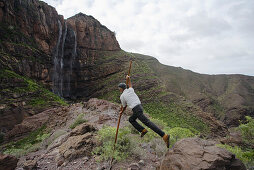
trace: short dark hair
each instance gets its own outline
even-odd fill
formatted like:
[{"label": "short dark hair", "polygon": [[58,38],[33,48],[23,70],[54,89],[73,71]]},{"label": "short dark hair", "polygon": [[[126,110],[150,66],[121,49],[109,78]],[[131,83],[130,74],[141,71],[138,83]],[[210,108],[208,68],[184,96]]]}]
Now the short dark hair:
[{"label": "short dark hair", "polygon": [[119,83],[118,87],[123,89],[127,89],[125,88],[127,87],[125,83]]}]

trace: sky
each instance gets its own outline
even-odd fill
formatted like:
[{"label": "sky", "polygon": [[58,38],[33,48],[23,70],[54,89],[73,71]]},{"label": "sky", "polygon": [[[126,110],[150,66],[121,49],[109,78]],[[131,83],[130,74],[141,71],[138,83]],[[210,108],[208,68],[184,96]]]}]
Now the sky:
[{"label": "sky", "polygon": [[59,14],[63,15],[66,19],[80,12],[94,17],[111,30],[116,33],[116,37],[122,49],[129,52],[139,53],[152,56],[158,59],[162,64],[179,67],[200,73],[209,74],[242,74],[254,76],[254,0],[42,0],[55,8]]}]

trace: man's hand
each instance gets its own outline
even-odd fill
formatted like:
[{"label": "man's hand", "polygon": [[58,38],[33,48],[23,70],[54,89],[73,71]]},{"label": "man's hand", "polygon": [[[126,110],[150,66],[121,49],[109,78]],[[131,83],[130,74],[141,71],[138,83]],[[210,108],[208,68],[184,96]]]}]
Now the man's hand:
[{"label": "man's hand", "polygon": [[121,104],[121,110],[120,108],[119,114],[121,114],[126,110],[127,106],[123,107]]},{"label": "man's hand", "polygon": [[130,89],[132,87],[131,80],[130,81],[130,76],[128,74],[126,77],[126,83],[129,87]]}]

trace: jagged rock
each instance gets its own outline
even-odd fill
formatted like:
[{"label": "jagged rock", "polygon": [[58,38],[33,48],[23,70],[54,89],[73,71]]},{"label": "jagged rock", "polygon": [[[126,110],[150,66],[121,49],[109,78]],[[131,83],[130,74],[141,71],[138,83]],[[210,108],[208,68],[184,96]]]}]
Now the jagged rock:
[{"label": "jagged rock", "polygon": [[73,136],[82,135],[88,132],[92,132],[96,130],[93,125],[88,123],[84,123],[80,125],[79,125],[72,130],[70,134],[70,136]]},{"label": "jagged rock", "polygon": [[130,164],[130,165],[128,169],[129,170],[139,170],[140,168],[139,164],[137,163],[134,163]]},{"label": "jagged rock", "polygon": [[18,159],[16,157],[9,155],[4,155],[0,154],[0,169],[3,170],[14,170],[17,166]]},{"label": "jagged rock", "polygon": [[27,161],[23,163],[23,169],[26,170],[36,170],[37,168],[37,161],[35,160],[27,160]]},{"label": "jagged rock", "polygon": [[240,160],[236,159],[234,155],[226,150],[215,146],[215,142],[213,141],[204,140],[199,138],[187,138],[181,140],[177,142],[171,150],[167,152],[164,158],[161,163],[160,170],[176,170],[180,169],[189,170],[223,169],[238,170],[246,170],[245,166]]},{"label": "jagged rock", "polygon": [[66,142],[65,142],[59,147],[59,151],[60,155],[66,159],[72,159],[77,158],[81,156],[90,156],[92,148],[95,146],[95,139],[92,133],[87,133],[86,134],[77,136],[72,136],[68,138]]},{"label": "jagged rock", "polygon": [[144,160],[141,160],[137,163],[141,166],[144,166],[145,164]]},{"label": "jagged rock", "polygon": [[[109,111],[116,112],[117,114],[119,113],[115,111],[119,111],[120,107],[119,105],[112,103],[108,101],[95,98],[91,98],[90,100],[89,98],[89,101],[84,103],[84,108],[91,110],[95,110],[100,112],[104,112],[108,113]],[[132,110],[129,108],[127,108],[125,112],[126,115],[130,115],[132,114]],[[102,115],[101,120],[98,121],[102,123],[103,119],[109,119],[109,117],[108,117],[110,114],[107,115],[103,117]]]}]

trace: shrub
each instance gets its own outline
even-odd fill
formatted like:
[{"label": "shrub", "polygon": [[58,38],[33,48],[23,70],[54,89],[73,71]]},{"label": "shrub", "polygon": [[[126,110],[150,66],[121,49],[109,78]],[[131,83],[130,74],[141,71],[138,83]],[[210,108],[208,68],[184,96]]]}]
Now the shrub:
[{"label": "shrub", "polygon": [[193,137],[196,135],[193,133],[188,129],[186,128],[176,127],[174,128],[170,128],[172,129],[167,128],[165,129],[165,133],[170,134],[171,147],[173,144],[174,146],[174,142],[175,143],[180,139],[184,138]]},{"label": "shrub", "polygon": [[126,127],[119,129],[117,143],[115,147],[115,149],[114,156],[113,153],[113,148],[116,131],[116,128],[112,127],[103,127],[102,129],[98,131],[98,139],[102,144],[102,145],[97,147],[93,150],[93,154],[98,155],[100,155],[100,161],[104,160],[108,160],[113,156],[113,158],[118,161],[126,159],[129,156],[130,152],[130,139],[128,136],[131,132],[131,130],[127,127]]},{"label": "shrub", "polygon": [[254,149],[244,150],[243,151],[240,147],[236,146],[233,147],[225,144],[226,145],[220,144],[217,145],[217,146],[225,149],[231,152],[236,155],[236,158],[240,159],[247,167],[249,166],[253,166],[254,164]]},{"label": "shrub", "polygon": [[239,127],[238,127],[241,132],[243,139],[243,141],[249,144],[254,145],[254,119],[249,116],[246,116],[247,123],[246,124],[242,124],[242,122]]},{"label": "shrub", "polygon": [[53,133],[47,138],[44,140],[43,141],[41,145],[42,147],[46,148],[50,145],[58,138],[63,135],[67,133],[65,130],[59,129],[57,130]]},{"label": "shrub", "polygon": [[70,126],[71,129],[73,129],[77,126],[85,122],[86,122],[88,121],[83,118],[84,117],[84,113],[82,113],[78,115],[76,119]]},{"label": "shrub", "polygon": [[45,131],[46,127],[45,125],[40,128],[29,134],[30,135],[18,141],[9,143],[5,148],[4,153],[5,154],[9,154],[18,157],[25,155],[30,152],[37,150],[40,146],[41,142],[51,135]]}]

